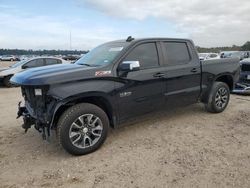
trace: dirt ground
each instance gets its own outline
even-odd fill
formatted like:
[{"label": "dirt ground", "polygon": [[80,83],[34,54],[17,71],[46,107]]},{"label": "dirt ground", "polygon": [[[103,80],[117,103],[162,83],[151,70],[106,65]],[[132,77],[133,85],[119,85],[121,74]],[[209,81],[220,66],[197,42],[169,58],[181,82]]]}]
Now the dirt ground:
[{"label": "dirt ground", "polygon": [[136,123],[111,131],[104,145],[97,151],[91,154],[78,157],[72,156],[57,146],[54,134],[49,142],[43,141],[40,134],[32,128],[25,134],[21,127],[22,119],[16,119],[17,102],[21,100],[20,89],[15,87],[11,89],[0,87],[0,187],[105,187],[109,188],[116,187],[213,187],[250,187],[250,96],[231,95],[231,100],[227,110],[220,114],[206,113],[202,104],[197,104],[187,107],[149,115]]}]

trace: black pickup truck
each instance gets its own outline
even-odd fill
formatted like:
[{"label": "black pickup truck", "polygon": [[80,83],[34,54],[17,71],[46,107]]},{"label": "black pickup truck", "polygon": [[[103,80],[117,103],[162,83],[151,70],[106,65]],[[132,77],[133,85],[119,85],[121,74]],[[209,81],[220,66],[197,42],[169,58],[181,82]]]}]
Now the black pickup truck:
[{"label": "black pickup truck", "polygon": [[122,40],[106,43],[95,48],[80,59],[75,64],[55,65],[31,69],[17,74],[11,79],[12,84],[20,85],[25,104],[19,106],[18,116],[23,116],[24,123],[23,128],[27,130],[33,125],[46,139],[50,134],[50,130],[56,130],[59,143],[71,154],[80,155],[92,152],[99,148],[106,139],[109,127],[115,128],[131,118],[161,109],[170,108],[201,102],[205,104],[207,111],[215,113],[222,112],[228,105],[230,94],[239,76],[239,62],[235,59],[219,59],[200,62],[192,40],[161,38],[134,39],[128,36],[127,40]]}]

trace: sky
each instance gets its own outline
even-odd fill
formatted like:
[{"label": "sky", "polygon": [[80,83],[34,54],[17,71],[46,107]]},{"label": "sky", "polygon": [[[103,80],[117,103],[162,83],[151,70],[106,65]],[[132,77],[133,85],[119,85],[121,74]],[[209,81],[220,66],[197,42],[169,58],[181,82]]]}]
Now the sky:
[{"label": "sky", "polygon": [[164,0],[0,0],[0,48],[37,49],[68,49],[87,50],[108,41],[120,39],[124,39],[131,35],[135,38],[154,37],[165,37],[188,38],[192,39],[196,45],[206,47],[241,45],[250,40],[250,0]]}]

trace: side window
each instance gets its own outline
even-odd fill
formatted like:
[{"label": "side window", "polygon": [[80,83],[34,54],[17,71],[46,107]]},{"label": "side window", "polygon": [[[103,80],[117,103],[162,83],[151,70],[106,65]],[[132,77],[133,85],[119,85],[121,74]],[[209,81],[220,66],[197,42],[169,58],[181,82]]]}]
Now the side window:
[{"label": "side window", "polygon": [[158,59],[158,55],[155,43],[147,43],[136,46],[131,52],[130,52],[124,60],[125,61],[139,61],[141,69],[150,68],[154,67],[159,66]]},{"label": "side window", "polygon": [[211,54],[210,57],[213,58],[217,57],[217,55],[215,54]]},{"label": "side window", "polygon": [[46,65],[52,65],[61,63],[60,60],[49,58],[47,59],[46,60]]},{"label": "side window", "polygon": [[25,64],[26,67],[28,68],[39,67],[44,65],[44,63],[43,59],[34,59],[36,60],[32,60]]},{"label": "side window", "polygon": [[179,65],[188,63],[190,60],[191,59],[190,56],[187,44],[184,42],[164,42],[163,45],[164,46],[167,59],[167,62],[164,62],[164,64],[173,65]]}]

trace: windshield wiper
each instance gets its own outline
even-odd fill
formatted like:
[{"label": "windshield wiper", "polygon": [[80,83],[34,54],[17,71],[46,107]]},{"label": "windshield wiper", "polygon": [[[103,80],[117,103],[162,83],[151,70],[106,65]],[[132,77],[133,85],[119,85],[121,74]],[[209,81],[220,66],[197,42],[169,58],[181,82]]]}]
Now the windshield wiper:
[{"label": "windshield wiper", "polygon": [[82,64],[78,64],[81,65],[82,65],[90,67],[97,67],[101,65],[92,64],[88,64],[84,63]]},{"label": "windshield wiper", "polygon": [[87,64],[83,63],[85,64],[79,64],[82,65],[90,67],[93,65]]}]

